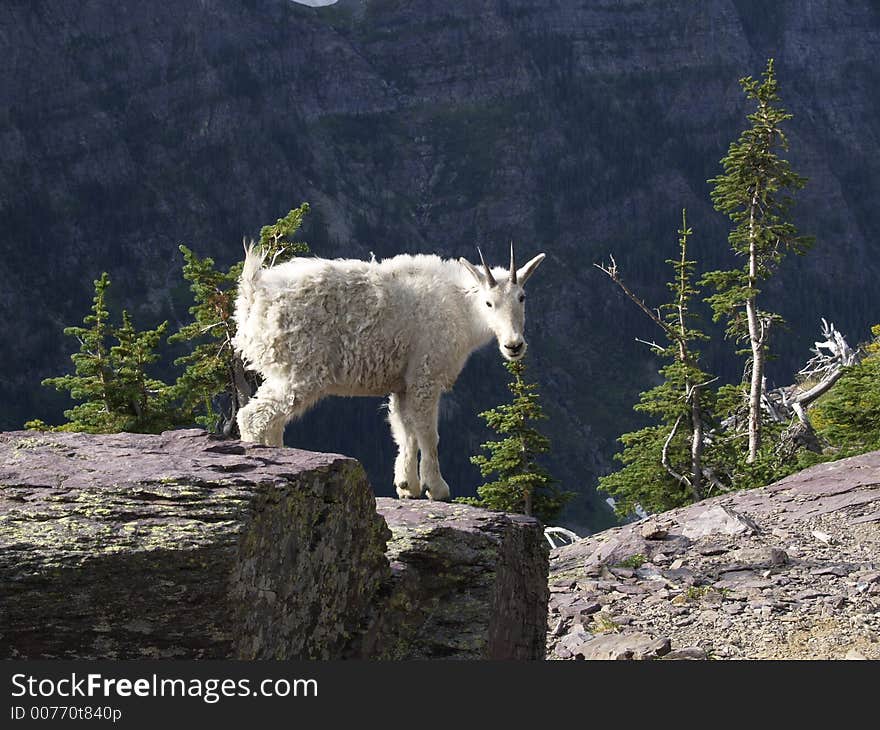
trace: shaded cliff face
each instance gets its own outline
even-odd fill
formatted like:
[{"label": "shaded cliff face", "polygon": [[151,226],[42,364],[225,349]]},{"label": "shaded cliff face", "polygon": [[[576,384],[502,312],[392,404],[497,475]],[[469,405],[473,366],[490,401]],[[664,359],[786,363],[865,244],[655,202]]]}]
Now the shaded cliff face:
[{"label": "shaded cliff face", "polygon": [[[0,237],[3,247],[0,334],[8,344],[0,385],[4,407],[0,427],[15,427],[28,417],[57,418],[65,402],[37,384],[68,365],[60,326],[78,321],[88,308],[91,280],[107,269],[115,283],[117,302],[133,308],[142,327],[160,318],[184,319],[189,304],[176,246],[182,242],[225,263],[239,257],[240,241],[305,199],[314,207],[306,237],[319,255],[382,256],[418,251],[471,256],[477,243],[497,262],[511,238],[525,257],[543,249],[549,258],[529,286],[529,357],[544,392],[555,453],[552,468],[567,487],[590,493],[595,475],[608,468],[616,435],[632,426],[631,404],[654,380],[657,366],[632,338],[656,336],[590,264],[613,251],[626,278],[650,300],[664,297],[659,269],[673,248],[681,207],[689,208],[696,254],[709,267],[724,263],[726,222],[711,210],[706,181],[745,121],[739,76],[760,73],[768,56],[775,56],[785,104],[796,116],[789,126],[794,168],[811,179],[798,208],[799,227],[819,240],[809,258],[786,266],[779,285],[767,292],[794,326],[779,344],[775,378],[787,380],[792,366],[805,355],[820,315],[830,316],[855,341],[876,321],[880,182],[879,12],[871,2],[778,2],[770,10],[754,0],[712,0],[704,3],[520,0],[437,3],[426,0],[347,0],[318,10],[280,0],[190,3],[8,0],[0,8],[0,32],[6,57],[0,72]],[[442,409],[441,456],[455,494],[469,492],[480,478],[467,459],[487,436],[475,414],[505,398],[504,374],[492,347],[474,358]],[[378,493],[390,493],[392,447],[375,400],[321,406],[287,434],[289,444],[353,454],[364,462]],[[595,495],[573,507],[568,523],[599,528],[611,519]],[[736,378],[739,363],[730,358],[721,371]],[[720,360],[725,344],[708,352]]]}]

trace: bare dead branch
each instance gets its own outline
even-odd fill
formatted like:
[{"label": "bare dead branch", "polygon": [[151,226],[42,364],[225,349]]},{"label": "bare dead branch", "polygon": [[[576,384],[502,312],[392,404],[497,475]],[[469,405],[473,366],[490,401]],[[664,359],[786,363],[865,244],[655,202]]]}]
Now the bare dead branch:
[{"label": "bare dead branch", "polygon": [[625,295],[641,309],[657,326],[661,328],[668,337],[675,341],[680,341],[681,335],[678,333],[663,320],[658,309],[653,310],[624,283],[620,277],[617,265],[613,256],[609,256],[611,263],[607,266],[600,264],[594,264],[594,266],[607,275],[623,291]]},{"label": "bare dead branch", "polygon": [[694,393],[707,386],[719,380],[719,375],[702,383],[691,385],[685,395],[685,401],[689,401],[693,397]]},{"label": "bare dead branch", "polygon": [[762,406],[778,422],[789,421],[796,417],[801,424],[811,427],[807,407],[830,389],[842,375],[845,367],[858,362],[859,353],[848,345],[844,336],[832,324],[822,317],[821,333],[822,341],[817,341],[811,349],[813,355],[798,373],[796,384],[774,389],[766,393]]},{"label": "bare dead branch", "polygon": [[668,457],[668,451],[670,444],[676,433],[683,416],[679,415],[674,424],[672,429],[666,439],[661,454],[661,464],[670,476],[689,489],[692,487],[691,482],[687,477],[675,471],[670,465]]},{"label": "bare dead branch", "polygon": [[653,349],[654,349],[661,353],[666,349],[654,341],[649,341],[638,338],[633,338],[638,342],[646,345]]}]

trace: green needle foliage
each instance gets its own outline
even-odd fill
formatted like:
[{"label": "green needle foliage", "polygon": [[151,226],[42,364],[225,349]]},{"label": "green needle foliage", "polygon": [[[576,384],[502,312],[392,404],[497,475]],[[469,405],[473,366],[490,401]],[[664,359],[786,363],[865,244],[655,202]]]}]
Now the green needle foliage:
[{"label": "green needle foliage", "polygon": [[[235,335],[234,308],[238,281],[243,263],[237,263],[225,271],[219,270],[211,257],[200,258],[186,246],[180,245],[184,258],[183,276],[189,283],[195,302],[189,310],[193,320],[169,338],[169,342],[189,342],[192,348],[189,353],[175,360],[175,364],[185,368],[174,386],[175,397],[180,401],[183,420],[231,435],[237,435],[235,415],[257,388],[256,377],[247,371],[231,343]],[[292,240],[309,210],[308,203],[303,204],[272,224],[261,228],[259,245],[272,265],[309,252],[307,243]]]},{"label": "green needle foliage", "polygon": [[[225,271],[218,270],[212,257],[199,258],[189,247],[179,245],[184,257],[183,276],[190,284],[194,305],[188,309],[193,319],[168,338],[170,343],[181,342],[192,342],[192,349],[186,354],[176,359],[174,364],[185,368],[174,385],[174,394],[179,401],[183,421],[199,424],[211,430],[223,430],[224,425],[231,425],[232,419],[220,419],[224,405],[228,407],[231,399],[247,387],[245,380],[237,388],[236,377],[244,378],[244,369],[233,350],[232,342],[235,332],[233,317],[236,287],[242,264],[237,263]],[[226,403],[217,404],[220,394],[227,394]]]},{"label": "green needle foliage", "polygon": [[840,450],[840,456],[847,456],[880,449],[880,325],[875,325],[872,329],[874,340],[865,347],[865,357],[857,364],[849,367],[831,389],[810,411],[810,417],[819,434]]},{"label": "green needle foliage", "polygon": [[121,327],[112,326],[105,296],[111,283],[106,271],[95,283],[95,293],[91,313],[84,318],[83,327],[65,327],[64,334],[77,338],[81,348],[71,356],[75,373],[43,380],[43,384],[69,393],[73,400],[83,401],[64,413],[69,422],[53,428],[41,421],[29,421],[25,427],[42,430],[79,431],[91,433],[136,432],[159,432],[173,425],[170,387],[147,374],[147,368],[158,359],[157,349],[169,323],[164,322],[155,329],[137,332],[128,312],[123,312]]},{"label": "green needle foliage", "polygon": [[712,307],[715,321],[727,319],[727,337],[749,345],[739,353],[749,356],[750,386],[748,395],[749,463],[756,461],[761,445],[761,396],[763,392],[764,368],[769,350],[770,329],[782,322],[780,315],[759,308],[758,301],[762,284],[775,273],[779,264],[789,252],[803,254],[813,241],[799,234],[788,218],[793,201],[791,193],[802,188],[807,180],[792,171],[790,164],[777,153],[789,149],[781,125],[792,116],[779,105],[778,86],[771,58],[760,82],[748,76],[740,81],[747,98],[755,102],[756,110],[747,117],[751,124],[729,148],[728,155],[721,160],[724,173],[709,181],[714,185],[711,196],[716,209],[728,215],[734,225],[728,239],[732,252],[745,259],[742,268],[707,272],[701,283],[716,290],[707,300]]},{"label": "green needle foliage", "polygon": [[457,501],[492,509],[534,515],[547,525],[557,519],[563,507],[575,494],[560,490],[546,469],[537,462],[538,457],[550,451],[549,440],[535,427],[534,422],[547,419],[540,404],[537,384],[524,381],[525,364],[520,360],[505,362],[505,367],[513,378],[507,385],[513,396],[513,401],[479,414],[491,429],[503,438],[482,444],[488,455],[478,455],[471,458],[472,463],[478,466],[483,478],[496,474],[496,479],[478,487],[478,498],[461,498]]},{"label": "green needle foliage", "polygon": [[300,207],[293,209],[285,216],[277,220],[275,224],[265,226],[261,228],[259,245],[265,256],[270,266],[287,261],[296,256],[302,256],[310,253],[309,245],[301,241],[293,241],[292,238],[301,228],[304,218],[310,211],[309,203],[302,203]]},{"label": "green needle foliage", "polygon": [[[195,304],[188,310],[193,318],[167,341],[190,343],[191,349],[174,363],[185,368],[172,387],[148,375],[147,370],[158,358],[157,350],[168,329],[167,321],[152,330],[137,332],[128,312],[123,312],[121,326],[112,326],[105,296],[111,281],[105,272],[96,282],[92,313],[85,317],[82,327],[68,327],[63,332],[80,340],[80,350],[72,356],[76,373],[43,380],[43,384],[69,393],[79,404],[64,413],[69,421],[55,429],[96,433],[129,432],[158,432],[176,426],[198,424],[236,436],[235,413],[257,387],[256,376],[248,372],[231,345],[235,334],[234,309],[237,285],[242,266],[240,262],[225,270],[218,269],[212,257],[201,258],[183,244],[179,247],[184,256],[183,277],[189,282]],[[306,202],[272,224],[261,228],[259,245],[273,264],[310,251],[305,243],[293,240],[310,208]],[[26,423],[27,428],[46,430],[52,427],[39,420]]]},{"label": "green needle foliage", "polygon": [[649,416],[654,423],[637,431],[622,435],[619,439],[624,449],[614,457],[624,465],[622,469],[599,479],[599,488],[614,498],[616,511],[623,516],[632,514],[638,505],[649,512],[663,511],[703,498],[712,487],[720,486],[718,462],[722,458],[714,443],[707,440],[706,432],[715,425],[716,395],[710,386],[714,379],[701,368],[697,343],[708,338],[697,326],[697,318],[691,308],[692,301],[701,292],[692,284],[696,262],[688,258],[688,243],[692,232],[682,211],[678,258],[666,260],[674,272],[667,286],[672,294],[671,301],[652,310],[624,284],[613,261],[609,267],[599,266],[664,333],[666,345],[652,344],[652,349],[667,362],[660,371],[663,380],[661,384],[643,393],[634,409]]},{"label": "green needle foliage", "polygon": [[122,325],[113,332],[117,342],[110,350],[110,359],[115,371],[115,379],[120,401],[120,410],[126,414],[126,420],[118,430],[129,432],[158,433],[174,426],[176,419],[172,389],[163,382],[148,375],[147,368],[159,359],[158,348],[166,333],[168,322],[163,322],[155,329],[137,332],[128,311],[122,311]]}]

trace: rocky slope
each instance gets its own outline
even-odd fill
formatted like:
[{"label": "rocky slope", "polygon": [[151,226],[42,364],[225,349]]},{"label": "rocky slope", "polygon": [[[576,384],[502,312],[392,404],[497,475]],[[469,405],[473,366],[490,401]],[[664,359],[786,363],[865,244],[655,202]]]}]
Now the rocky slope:
[{"label": "rocky slope", "polygon": [[7,658],[224,658],[255,659],[328,658],[411,659],[439,658],[536,659],[544,657],[547,604],[547,547],[538,521],[458,505],[380,500],[378,507],[360,464],[347,457],[219,440],[198,430],[179,430],[155,436],[16,432],[0,434],[0,656]]},{"label": "rocky slope", "polygon": [[811,468],[765,488],[722,496],[605,532],[551,552],[551,603],[547,653],[553,659],[640,659],[661,657],[687,659],[880,659],[880,451]]},{"label": "rocky slope", "polygon": [[[89,307],[91,281],[106,269],[117,284],[114,304],[134,308],[139,326],[185,319],[189,296],[179,274],[178,242],[228,263],[240,255],[241,239],[306,199],[315,210],[305,235],[321,255],[385,256],[407,250],[473,255],[475,243],[500,261],[511,238],[525,255],[543,248],[550,256],[532,285],[529,310],[530,359],[543,386],[554,444],[553,472],[569,487],[588,494],[595,475],[608,467],[616,436],[634,423],[630,406],[655,377],[656,364],[633,337],[653,337],[641,315],[589,266],[613,251],[631,285],[652,301],[666,296],[658,273],[673,247],[683,205],[695,230],[694,253],[710,267],[723,260],[725,222],[710,210],[706,180],[745,121],[739,76],[760,73],[769,54],[776,57],[785,102],[793,113],[791,162],[813,181],[803,193],[798,223],[819,238],[816,251],[803,263],[785,267],[783,284],[768,291],[795,329],[778,343],[777,379],[788,383],[793,366],[802,362],[821,314],[828,316],[854,341],[876,320],[880,225],[879,96],[880,11],[873,2],[716,0],[688,4],[671,0],[477,0],[447,4],[428,0],[342,0],[330,8],[312,9],[283,0],[153,0],[6,0],[0,7],[4,62],[0,68],[0,277],[0,338],[9,345],[0,378],[0,428],[18,428],[29,417],[57,420],[66,402],[37,383],[69,366],[61,327],[78,322]],[[288,435],[290,444],[354,454],[364,463],[377,489],[389,495],[392,449],[374,400],[320,407]],[[479,477],[467,460],[486,436],[475,414],[504,398],[504,373],[489,350],[476,358],[442,408],[445,468],[458,494],[472,489]],[[576,504],[567,521],[581,529],[607,526],[611,519],[598,497]],[[710,350],[711,370],[736,378],[740,367],[722,343]]]}]

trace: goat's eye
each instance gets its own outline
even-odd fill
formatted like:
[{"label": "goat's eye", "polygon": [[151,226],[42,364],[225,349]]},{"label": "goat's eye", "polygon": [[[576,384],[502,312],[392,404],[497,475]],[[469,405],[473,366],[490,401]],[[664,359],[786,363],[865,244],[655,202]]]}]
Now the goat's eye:
[{"label": "goat's eye", "polygon": [[525,299],[525,295],[523,294],[522,293],[519,297],[519,302],[524,302]]},{"label": "goat's eye", "polygon": [[486,304],[487,307],[492,308],[492,306],[493,306],[491,302],[487,301]]}]

